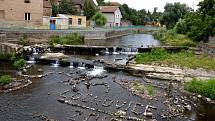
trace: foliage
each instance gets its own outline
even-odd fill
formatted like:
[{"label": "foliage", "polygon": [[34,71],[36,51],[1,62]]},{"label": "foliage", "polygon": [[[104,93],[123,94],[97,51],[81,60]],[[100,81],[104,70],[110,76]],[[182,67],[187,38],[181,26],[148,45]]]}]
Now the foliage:
[{"label": "foliage", "polygon": [[13,64],[16,69],[19,70],[23,68],[26,64],[26,61],[23,59],[19,59],[13,62],[15,63]]},{"label": "foliage", "polygon": [[29,45],[30,41],[27,35],[25,34],[24,33],[20,39],[21,44],[24,46],[25,46]]},{"label": "foliage", "polygon": [[149,95],[151,96],[154,95],[155,91],[153,86],[149,85],[148,85],[146,89],[147,89],[148,96]]},{"label": "foliage", "polygon": [[106,24],[107,20],[107,19],[101,12],[97,12],[93,17],[92,20],[95,21],[96,25],[102,27],[100,26],[104,26]]},{"label": "foliage", "polygon": [[84,44],[84,36],[81,36],[77,33],[73,33],[67,36],[59,37],[61,36],[54,36],[50,37],[49,42],[48,42],[51,47],[52,47],[56,44],[58,44],[65,45],[63,44],[73,45]]},{"label": "foliage", "polygon": [[59,12],[59,6],[56,4],[55,4],[54,0],[50,0],[50,3],[52,7],[52,16],[56,17]]},{"label": "foliage", "polygon": [[144,93],[144,85],[137,81],[133,81],[132,84],[133,87],[135,91],[142,93]]},{"label": "foliage", "polygon": [[0,85],[3,85],[1,86],[9,84],[12,80],[11,76],[9,75],[4,75],[0,77]]},{"label": "foliage", "polygon": [[106,4],[104,0],[97,0],[98,5],[100,6],[104,6]]},{"label": "foliage", "polygon": [[64,14],[71,14],[72,15],[77,14],[77,7],[76,9],[74,2],[73,4],[72,0],[62,0],[59,5],[59,12],[57,13]]},{"label": "foliage", "polygon": [[198,79],[194,79],[191,81],[186,83],[185,85],[185,89],[190,92],[199,94],[212,99],[215,100],[215,79],[211,79],[206,81],[196,80]]},{"label": "foliage", "polygon": [[84,7],[83,6],[84,14],[87,18],[88,19],[89,19],[96,14],[97,10],[93,4],[91,0],[85,0]]},{"label": "foliage", "polygon": [[184,18],[182,17],[187,13],[191,11],[191,7],[190,9],[186,4],[181,4],[178,2],[177,2],[173,4],[171,3],[167,3],[165,7],[164,8],[165,10],[163,14],[160,19],[161,24],[166,25],[167,29],[172,29],[179,20],[180,18]]},{"label": "foliage", "polygon": [[169,30],[161,29],[156,33],[155,33],[154,37],[159,40],[165,45],[176,46],[187,46],[192,47],[196,46],[196,42],[192,41],[190,38],[185,35],[181,34],[177,34],[175,30]]},{"label": "foliage", "polygon": [[200,1],[199,6],[200,6],[198,11],[194,12],[187,13],[183,18],[183,19],[178,22],[175,27],[176,32],[180,34],[185,34],[193,40],[198,41],[208,41],[209,36],[211,36],[215,35],[215,7],[214,9],[215,4],[215,0],[205,0],[201,2]]},{"label": "foliage", "polygon": [[158,48],[160,49],[152,49],[152,51],[151,52],[143,53],[137,55],[136,60],[138,63],[141,62],[146,62],[157,61],[161,61],[167,58],[168,54],[166,50],[162,48]]},{"label": "foliage", "polygon": [[145,9],[137,10],[132,8],[128,8],[130,7],[126,4],[124,4],[120,6],[120,9],[123,16],[123,20],[128,21],[129,21],[134,25],[145,25],[146,22],[149,22],[158,21],[158,19],[161,15],[161,12],[157,12],[157,8],[154,8],[154,10],[152,14],[150,11],[146,11]]},{"label": "foliage", "polygon": [[209,70],[214,70],[215,68],[215,58],[204,55],[195,55],[195,53],[191,51],[185,51],[173,53],[169,53],[165,51],[162,49],[157,49],[156,52],[157,54],[154,55],[155,52],[141,53],[136,56],[135,61],[140,64],[148,64],[155,63],[169,65],[177,65],[182,67],[186,67],[194,69],[201,68]]}]

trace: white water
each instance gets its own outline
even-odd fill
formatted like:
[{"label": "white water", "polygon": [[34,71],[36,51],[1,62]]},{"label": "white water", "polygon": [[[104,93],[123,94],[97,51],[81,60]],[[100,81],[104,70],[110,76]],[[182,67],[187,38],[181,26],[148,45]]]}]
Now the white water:
[{"label": "white water", "polygon": [[115,50],[118,48],[114,47],[113,48],[113,55],[115,55],[120,54]]},{"label": "white water", "polygon": [[53,67],[59,67],[60,63],[59,65],[59,59],[56,59],[55,63],[52,64]]},{"label": "white water", "polygon": [[32,64],[36,63],[35,58],[33,57],[29,57],[29,61],[27,61],[28,64]]},{"label": "white water", "polygon": [[38,53],[36,49],[37,48],[33,48],[33,55],[37,55]]},{"label": "white water", "polygon": [[105,72],[105,71],[103,67],[96,66],[95,65],[93,70],[88,72],[87,74],[90,76],[99,76]]},{"label": "white water", "polygon": [[109,51],[107,47],[105,53],[105,54],[109,54]]}]

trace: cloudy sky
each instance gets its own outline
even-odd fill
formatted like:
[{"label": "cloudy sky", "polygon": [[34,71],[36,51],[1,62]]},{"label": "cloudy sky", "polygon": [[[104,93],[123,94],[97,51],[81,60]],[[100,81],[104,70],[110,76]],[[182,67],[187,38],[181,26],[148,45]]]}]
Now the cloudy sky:
[{"label": "cloudy sky", "polygon": [[179,2],[184,3],[190,6],[190,7],[195,9],[195,10],[197,9],[197,5],[200,0],[105,0],[106,2],[109,1],[114,2],[118,2],[122,4],[125,3],[129,5],[129,7],[131,7],[139,10],[143,8],[147,10],[153,11],[154,6],[155,7],[159,7],[158,8],[159,11],[163,11],[165,9],[163,9],[166,3],[170,3]]}]

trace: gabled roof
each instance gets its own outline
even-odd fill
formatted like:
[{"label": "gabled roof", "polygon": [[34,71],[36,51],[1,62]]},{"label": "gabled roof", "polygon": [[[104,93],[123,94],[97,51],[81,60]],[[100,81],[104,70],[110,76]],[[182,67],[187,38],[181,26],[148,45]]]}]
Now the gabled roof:
[{"label": "gabled roof", "polygon": [[120,7],[116,6],[101,6],[100,9],[102,13],[113,13]]}]

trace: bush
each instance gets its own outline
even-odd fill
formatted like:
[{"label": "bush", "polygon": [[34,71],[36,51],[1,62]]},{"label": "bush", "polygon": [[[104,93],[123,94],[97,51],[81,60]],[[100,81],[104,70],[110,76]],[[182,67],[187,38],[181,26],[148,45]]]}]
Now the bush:
[{"label": "bush", "polygon": [[152,96],[153,94],[154,96],[155,90],[154,92],[154,87],[150,85],[147,86],[147,91],[148,95]]},{"label": "bush", "polygon": [[11,76],[9,75],[4,75],[0,77],[0,84],[1,86],[9,84],[12,80]]},{"label": "bush", "polygon": [[107,19],[101,12],[97,12],[93,17],[92,20],[95,21],[96,25],[100,27],[105,25],[107,23]]},{"label": "bush", "polygon": [[161,61],[166,59],[168,55],[167,51],[166,50],[162,48],[157,48],[159,49],[152,49],[152,51],[150,52],[138,54],[136,57],[136,62],[138,63],[147,62],[145,63],[149,62],[156,61]]},{"label": "bush", "polygon": [[49,42],[48,42],[51,47],[54,47],[55,44],[59,44],[64,45],[64,44],[71,45],[75,45],[84,44],[84,36],[80,36],[78,33],[73,33],[69,35],[64,37],[56,36],[51,36],[49,40]]},{"label": "bush", "polygon": [[14,65],[14,67],[18,70],[22,69],[26,64],[26,61],[24,59],[20,59],[16,61],[15,61],[13,65]]},{"label": "bush", "polygon": [[165,45],[176,46],[188,46],[193,47],[197,45],[197,44],[188,37],[185,35],[181,34],[177,34],[176,31],[177,30],[168,30],[168,31],[164,29],[159,30],[157,33],[155,33],[154,37],[159,40]]},{"label": "bush", "polygon": [[25,34],[24,33],[20,39],[21,44],[24,46],[25,46],[29,45],[30,41],[27,35]]},{"label": "bush", "polygon": [[193,93],[199,94],[212,99],[215,100],[215,79],[211,79],[206,81],[196,80],[198,79],[194,79],[191,81],[186,83],[185,86],[185,90],[186,90]]}]

